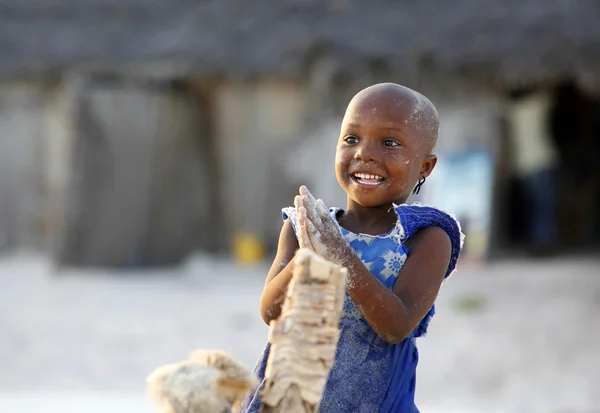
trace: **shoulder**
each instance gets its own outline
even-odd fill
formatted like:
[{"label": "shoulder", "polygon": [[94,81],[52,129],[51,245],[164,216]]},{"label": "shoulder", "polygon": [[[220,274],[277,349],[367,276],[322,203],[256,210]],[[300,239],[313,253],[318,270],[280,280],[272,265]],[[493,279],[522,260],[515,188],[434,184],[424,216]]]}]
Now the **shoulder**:
[{"label": "shoulder", "polygon": [[411,250],[418,245],[427,245],[435,243],[442,243],[451,246],[451,242],[449,234],[446,230],[439,226],[427,226],[417,232],[412,236],[406,240],[406,244]]},{"label": "shoulder", "polygon": [[279,238],[276,256],[274,260],[274,263],[284,264],[279,266],[278,265],[279,270],[285,266],[291,260],[299,246],[295,232],[291,222],[287,220],[283,222]]},{"label": "shoulder", "polygon": [[450,255],[448,267],[445,277],[450,276],[454,271],[463,246],[464,236],[461,230],[460,224],[454,216],[436,207],[418,204],[406,205],[395,206],[399,224],[402,228],[402,241],[406,243],[408,247],[423,243],[430,246],[435,244],[437,250],[441,245],[446,245]]},{"label": "shoulder", "polygon": [[461,231],[460,224],[456,218],[452,215],[443,210],[433,206],[423,205],[417,203],[409,205],[405,204],[401,205],[396,205],[394,208],[398,216],[400,222],[404,228],[406,238],[412,236],[416,229],[421,229],[425,227],[434,226],[440,227],[448,232],[460,235]]},{"label": "shoulder", "polygon": [[284,223],[289,223],[293,229],[294,232],[296,232],[298,219],[297,214],[295,207],[288,207],[282,208],[281,212]]},{"label": "shoulder", "polygon": [[406,241],[406,246],[413,254],[417,251],[423,251],[429,261],[438,261],[445,264],[446,267],[449,263],[452,250],[452,243],[450,237],[446,231],[440,227],[436,226],[429,226],[419,231]]}]

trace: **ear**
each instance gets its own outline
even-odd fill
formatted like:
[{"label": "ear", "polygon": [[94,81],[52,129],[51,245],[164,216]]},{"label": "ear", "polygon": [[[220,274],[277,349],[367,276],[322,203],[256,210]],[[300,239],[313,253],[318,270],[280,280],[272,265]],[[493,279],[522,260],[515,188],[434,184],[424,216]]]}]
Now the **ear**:
[{"label": "ear", "polygon": [[420,177],[424,177],[425,178],[429,177],[429,176],[435,167],[438,159],[436,155],[432,154],[424,158],[422,162],[420,173]]}]

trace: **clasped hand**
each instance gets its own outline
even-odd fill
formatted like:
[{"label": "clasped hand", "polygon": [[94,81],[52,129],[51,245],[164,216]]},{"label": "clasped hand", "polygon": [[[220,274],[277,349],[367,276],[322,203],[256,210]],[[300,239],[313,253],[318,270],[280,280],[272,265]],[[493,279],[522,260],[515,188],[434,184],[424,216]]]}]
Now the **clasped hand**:
[{"label": "clasped hand", "polygon": [[309,248],[322,257],[327,260],[341,265],[351,251],[350,247],[344,238],[339,226],[328,210],[324,203],[321,199],[316,200],[306,187],[302,186],[300,189],[300,194],[296,196],[294,202],[298,218],[298,222],[297,235],[300,248]]}]

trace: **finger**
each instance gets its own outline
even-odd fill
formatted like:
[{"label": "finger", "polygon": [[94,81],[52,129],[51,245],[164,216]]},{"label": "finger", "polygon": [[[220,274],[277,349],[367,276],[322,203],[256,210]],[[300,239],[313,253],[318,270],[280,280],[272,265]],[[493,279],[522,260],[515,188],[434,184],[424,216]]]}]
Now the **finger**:
[{"label": "finger", "polygon": [[317,202],[317,204],[321,210],[322,213],[328,213],[328,209],[323,200],[322,199],[318,199]]},{"label": "finger", "polygon": [[303,206],[306,210],[306,214],[307,218],[312,219],[310,218],[315,219],[316,215],[315,216],[314,211],[316,211],[316,205],[314,205],[310,203],[310,199],[304,195],[297,195],[298,199],[298,206]]},{"label": "finger", "polygon": [[301,196],[297,195],[294,199],[294,205],[296,209],[297,221],[297,236],[300,248],[304,248],[307,240],[307,236],[305,228],[306,213],[302,204]]},{"label": "finger", "polygon": [[300,189],[300,195],[305,199],[308,204],[316,204],[316,201],[306,186],[301,186]]},{"label": "finger", "polygon": [[322,218],[322,220],[323,224],[328,225],[337,225],[337,221],[331,214],[329,209],[326,205],[322,199],[317,199],[317,203],[319,206]]},{"label": "finger", "polygon": [[295,198],[295,204],[298,215],[300,215],[300,208],[303,208],[303,215],[304,219],[309,219],[309,212],[312,208],[309,206],[306,198],[298,194]]},{"label": "finger", "polygon": [[306,207],[307,214],[307,218],[312,221],[315,226],[319,226],[322,222],[322,215],[316,203],[311,203],[309,198],[305,195],[301,196],[303,205]]},{"label": "finger", "polygon": [[306,225],[311,241],[315,239],[315,237],[320,237],[320,234],[318,230],[311,220],[306,220]]},{"label": "finger", "polygon": [[307,217],[306,208],[302,205],[301,204],[298,208],[297,212],[298,216],[298,221],[304,224],[307,219]]},{"label": "finger", "polygon": [[306,210],[303,205],[299,209],[299,223],[300,229],[303,239],[304,246],[312,249],[313,246],[311,241],[310,234],[308,228],[308,223],[309,221],[306,214]]},{"label": "finger", "polygon": [[306,211],[304,207],[300,206],[297,211],[298,217],[298,240],[300,248],[306,248],[313,249],[308,232],[307,225]]},{"label": "finger", "polygon": [[306,229],[306,225],[305,223],[300,226],[298,236],[298,240],[299,248],[305,248],[307,249],[314,250],[312,244],[308,235],[308,231]]},{"label": "finger", "polygon": [[307,197],[309,203],[313,205],[314,205],[315,208],[317,208],[317,202],[315,198],[305,185],[300,188],[300,194]]},{"label": "finger", "polygon": [[321,222],[325,222],[328,220],[329,216],[329,211],[327,207],[324,202],[320,199],[317,200],[307,188],[306,189],[306,194],[310,203],[313,204],[315,209],[320,216],[320,220]]},{"label": "finger", "polygon": [[319,216],[327,211],[322,211],[313,195],[310,192],[306,186],[300,186],[300,193],[302,200],[304,204],[307,209],[309,219],[313,220],[313,221],[317,226],[323,219]]},{"label": "finger", "polygon": [[302,196],[297,196],[296,208],[299,221],[305,221],[309,219],[309,215],[308,212],[309,208],[307,208],[305,200]]}]

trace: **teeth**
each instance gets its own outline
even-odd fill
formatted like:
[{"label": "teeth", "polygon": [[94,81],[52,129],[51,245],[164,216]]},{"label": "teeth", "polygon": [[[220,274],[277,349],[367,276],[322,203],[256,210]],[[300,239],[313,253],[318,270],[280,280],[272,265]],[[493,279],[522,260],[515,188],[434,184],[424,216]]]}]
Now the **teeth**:
[{"label": "teeth", "polygon": [[360,180],[360,183],[367,185],[376,186],[380,184],[379,181],[373,182]]},{"label": "teeth", "polygon": [[375,180],[383,180],[383,177],[377,175],[361,173],[357,173],[356,172],[355,177],[362,179]]},{"label": "teeth", "polygon": [[384,178],[378,175],[362,173],[355,173],[354,176],[361,184],[375,186],[380,185]]}]

